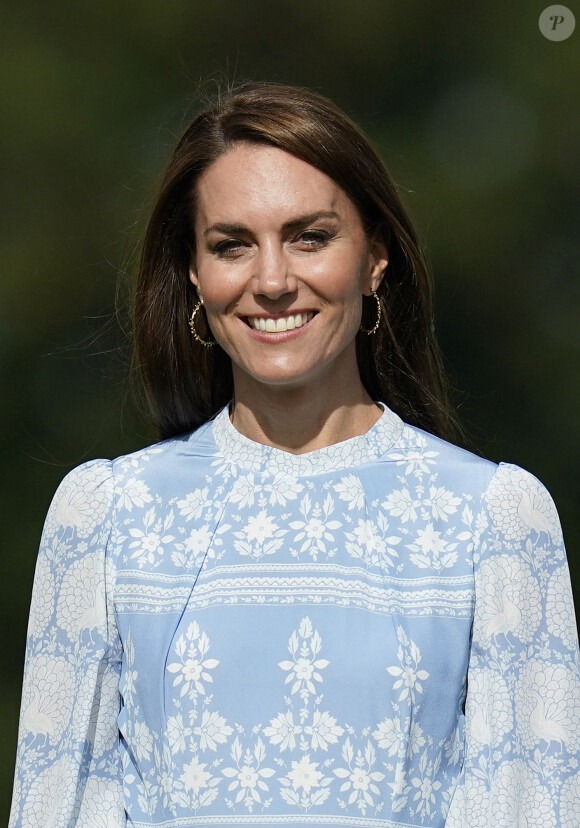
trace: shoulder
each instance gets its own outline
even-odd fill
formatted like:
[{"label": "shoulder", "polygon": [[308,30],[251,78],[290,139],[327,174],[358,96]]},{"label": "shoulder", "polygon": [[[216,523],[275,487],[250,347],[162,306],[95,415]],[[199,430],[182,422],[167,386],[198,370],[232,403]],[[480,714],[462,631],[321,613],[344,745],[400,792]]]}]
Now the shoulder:
[{"label": "shoulder", "polygon": [[423,481],[427,479],[434,483],[445,485],[457,491],[469,492],[475,496],[483,496],[498,469],[497,464],[415,426],[405,424],[397,440],[384,457],[385,461],[396,461],[407,478],[416,475]]},{"label": "shoulder", "polygon": [[108,501],[112,496],[113,483],[112,462],[106,459],[95,459],[86,462],[74,468],[65,475],[57,489],[51,505],[52,511],[56,508],[60,509],[83,510],[83,504],[92,503],[94,507],[99,503]]},{"label": "shoulder", "polygon": [[112,461],[104,459],[96,459],[84,463],[72,469],[63,479],[57,489],[49,508],[44,528],[45,539],[61,530],[73,530],[79,538],[86,538],[105,526],[113,504],[113,484]]},{"label": "shoulder", "polygon": [[97,489],[110,487],[112,480],[112,461],[108,459],[100,458],[87,461],[75,467],[65,475],[58,487],[56,495],[62,494],[77,487],[83,490],[87,488]]},{"label": "shoulder", "polygon": [[91,514],[95,520],[103,520],[129,489],[134,491],[135,497],[139,498],[139,490],[151,485],[156,489],[162,489],[181,477],[189,475],[193,480],[197,469],[203,473],[207,472],[207,462],[214,458],[216,450],[211,433],[211,420],[194,431],[156,443],[113,459],[93,459],[74,468],[64,477],[55,494],[48,515],[60,521],[80,521],[82,516]]},{"label": "shoulder", "polygon": [[416,427],[405,424],[398,441],[391,449],[385,459],[395,459],[400,463],[415,464],[439,483],[454,487],[458,491],[468,491],[475,497],[480,497],[488,512],[492,526],[501,530],[505,538],[522,539],[532,530],[548,533],[553,541],[561,541],[560,523],[554,502],[546,488],[532,473],[512,463],[506,462],[495,463]]},{"label": "shoulder", "polygon": [[116,470],[123,470],[128,467],[133,468],[162,464],[179,456],[190,457],[200,457],[213,456],[216,450],[215,441],[213,440],[212,427],[213,420],[208,420],[197,428],[188,432],[153,443],[135,451],[118,457],[113,462]]},{"label": "shoulder", "polygon": [[195,430],[147,446],[134,452],[117,457],[112,462],[112,472],[115,490],[119,491],[141,485],[150,486],[157,490],[172,489],[181,478],[189,478],[193,482],[195,478],[209,473],[217,451],[212,432],[212,421],[208,421]]},{"label": "shoulder", "polygon": [[61,487],[76,484],[114,487],[118,478],[122,478],[132,473],[138,473],[150,468],[159,468],[173,463],[176,457],[212,457],[215,453],[215,445],[211,433],[212,421],[208,421],[196,429],[178,436],[150,444],[127,454],[120,455],[112,459],[93,459],[85,462],[72,469],[63,479]]},{"label": "shoulder", "polygon": [[562,544],[562,535],[559,518],[553,499],[544,485],[530,472],[514,464],[501,462],[498,466],[484,494],[492,525],[501,532],[506,541],[523,541],[532,534],[537,538],[544,536],[556,544]]}]

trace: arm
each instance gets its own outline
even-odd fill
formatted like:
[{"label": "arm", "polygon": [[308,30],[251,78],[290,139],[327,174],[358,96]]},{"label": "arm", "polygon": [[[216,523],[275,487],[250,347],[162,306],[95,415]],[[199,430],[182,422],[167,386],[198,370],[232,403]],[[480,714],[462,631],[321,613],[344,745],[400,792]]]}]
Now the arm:
[{"label": "arm", "polygon": [[97,811],[107,826],[117,828],[126,825],[120,778],[117,724],[121,651],[111,598],[112,572],[106,550],[112,523],[113,493],[110,461],[91,461],[71,472],[62,482],[47,514],[36,568],[28,632],[14,792],[9,828],[36,828],[86,826]]},{"label": "arm", "polygon": [[557,512],[548,492],[532,475],[515,466],[501,463],[485,495],[489,522],[487,535],[474,562],[476,598],[465,711],[465,757],[463,771],[451,804],[446,825],[450,828],[506,828],[520,824],[532,828],[572,828],[577,825],[580,808],[580,672],[577,635],[570,580]]}]

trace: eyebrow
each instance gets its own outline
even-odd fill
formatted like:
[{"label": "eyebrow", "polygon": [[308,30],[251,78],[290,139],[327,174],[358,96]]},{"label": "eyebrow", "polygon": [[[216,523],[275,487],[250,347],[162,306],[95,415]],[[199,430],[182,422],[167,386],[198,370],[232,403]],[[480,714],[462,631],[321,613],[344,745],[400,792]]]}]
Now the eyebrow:
[{"label": "eyebrow", "polygon": [[[339,215],[334,211],[321,211],[296,218],[284,223],[282,227],[283,231],[294,230],[307,226],[323,218],[330,219],[338,219]],[[217,223],[207,228],[204,232],[204,237],[213,232],[219,232],[225,234],[234,234],[248,232],[248,227],[239,224]]]}]

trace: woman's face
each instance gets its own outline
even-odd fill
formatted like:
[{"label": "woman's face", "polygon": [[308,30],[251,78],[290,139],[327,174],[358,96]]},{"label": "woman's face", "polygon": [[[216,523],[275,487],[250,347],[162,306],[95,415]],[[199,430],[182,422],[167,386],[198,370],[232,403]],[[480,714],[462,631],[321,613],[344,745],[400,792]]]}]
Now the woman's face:
[{"label": "woman's face", "polygon": [[356,206],[334,181],[309,164],[277,148],[251,143],[239,143],[213,163],[200,178],[197,189],[195,225],[196,253],[190,276],[203,299],[213,336],[232,359],[235,391],[266,386],[309,387],[321,394],[330,383],[360,381],[356,364],[355,337],[361,323],[362,296],[377,288],[388,261],[384,245],[368,242]]}]

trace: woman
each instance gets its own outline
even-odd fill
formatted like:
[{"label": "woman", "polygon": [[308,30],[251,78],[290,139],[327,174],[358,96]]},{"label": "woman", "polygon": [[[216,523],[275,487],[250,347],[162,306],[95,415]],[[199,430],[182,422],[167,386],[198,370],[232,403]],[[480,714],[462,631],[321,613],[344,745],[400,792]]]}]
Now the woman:
[{"label": "woman", "polygon": [[417,239],[384,167],[360,132],[332,103],[304,90],[262,83],[238,88],[197,117],[179,142],[164,178],[145,241],[136,296],[135,327],[137,361],[164,441],[129,456],[86,463],[65,478],[51,506],[43,536],[33,593],[12,826],[232,825],[457,826],[577,826],[580,809],[580,680],[576,628],[560,525],[551,497],[534,477],[514,465],[487,462],[446,442],[451,423],[433,331],[429,280]]}]

